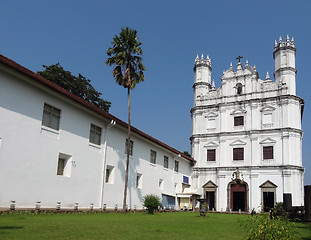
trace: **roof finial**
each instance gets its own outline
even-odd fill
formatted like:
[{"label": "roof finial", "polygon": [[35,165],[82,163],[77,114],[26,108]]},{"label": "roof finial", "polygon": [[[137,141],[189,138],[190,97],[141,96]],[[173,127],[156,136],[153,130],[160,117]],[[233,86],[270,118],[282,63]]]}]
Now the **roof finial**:
[{"label": "roof finial", "polygon": [[277,41],[275,39],[275,44],[274,44],[276,48],[277,46]]},{"label": "roof finial", "polygon": [[255,63],[253,69],[256,73],[256,68]]},{"label": "roof finial", "polygon": [[246,60],[246,62],[245,66],[248,66],[248,60]]},{"label": "roof finial", "polygon": [[280,35],[279,39],[279,43],[283,42],[282,41],[282,37]]},{"label": "roof finial", "polygon": [[215,82],[213,78],[212,87],[214,90],[215,88]]},{"label": "roof finial", "polygon": [[289,35],[287,33],[286,42],[289,42]]},{"label": "roof finial", "polygon": [[294,43],[294,37],[292,37],[291,42],[292,43]]},{"label": "roof finial", "polygon": [[269,73],[267,72],[266,76],[266,80],[270,80]]},{"label": "roof finial", "polygon": [[195,61],[199,60],[198,53],[195,59]]},{"label": "roof finial", "polygon": [[204,57],[203,54],[202,52],[201,58],[203,61]]},{"label": "roof finial", "polygon": [[210,60],[209,55],[207,53],[207,58],[205,59]]}]

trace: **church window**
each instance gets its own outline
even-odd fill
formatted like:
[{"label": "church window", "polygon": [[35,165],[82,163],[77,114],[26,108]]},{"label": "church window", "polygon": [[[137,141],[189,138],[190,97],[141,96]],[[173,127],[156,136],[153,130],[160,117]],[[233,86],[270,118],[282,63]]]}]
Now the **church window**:
[{"label": "church window", "polygon": [[150,163],[155,164],[156,164],[156,151],[151,150],[150,155]]},{"label": "church window", "polygon": [[42,121],[42,125],[56,130],[59,130],[59,126],[61,110],[50,105],[45,103],[44,105]]},{"label": "church window", "polygon": [[207,159],[208,163],[210,161],[215,161],[216,159],[216,150],[214,149],[208,149],[207,152]]},{"label": "church window", "polygon": [[62,176],[70,177],[71,171],[71,164],[69,164],[71,157],[70,155],[62,154],[64,153],[59,153],[57,168],[57,175]]},{"label": "church window", "polygon": [[242,94],[242,85],[243,84],[239,83],[236,85],[236,90],[238,95]]},{"label": "church window", "polygon": [[163,164],[164,168],[168,168],[169,163],[167,162],[169,162],[169,158],[166,156],[164,156],[164,166]]},{"label": "church window", "polygon": [[175,167],[174,168],[175,172],[178,172],[179,170],[179,162],[177,161],[175,161]]},{"label": "church window", "polygon": [[244,148],[233,148],[233,160],[244,160]]},{"label": "church window", "polygon": [[100,145],[101,143],[101,136],[102,128],[93,124],[92,123],[90,129],[89,142],[91,143],[95,143],[93,144]]},{"label": "church window", "polygon": [[244,116],[238,116],[234,117],[234,126],[243,126],[244,124]]},{"label": "church window", "polygon": [[264,146],[263,149],[263,158],[264,160],[273,159],[273,146]]},{"label": "church window", "polygon": [[[130,140],[129,153],[130,156],[133,156],[133,142],[134,141]],[[127,149],[128,139],[126,139],[125,146],[125,154],[127,154]]]}]

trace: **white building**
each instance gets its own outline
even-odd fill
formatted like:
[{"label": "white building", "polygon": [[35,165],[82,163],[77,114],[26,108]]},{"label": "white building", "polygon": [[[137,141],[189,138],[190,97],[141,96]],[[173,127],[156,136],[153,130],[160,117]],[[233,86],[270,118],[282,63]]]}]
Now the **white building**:
[{"label": "white building", "polygon": [[[125,148],[127,133],[127,124],[117,118],[77,97],[0,54],[0,185],[0,208],[8,208],[10,204],[15,202],[16,208],[34,208],[37,202],[44,208],[55,208],[58,203],[62,208],[71,209],[76,205],[80,208],[108,208],[122,207],[126,157]],[[130,160],[127,202],[130,209],[142,209],[142,196],[152,193],[162,197],[162,205],[167,208],[191,207],[190,194],[186,194],[185,187],[189,191],[191,171],[194,160],[160,141],[133,127],[131,140],[132,144]]]},{"label": "white building", "polygon": [[197,162],[193,168],[193,186],[201,190],[201,194],[206,198],[210,209],[233,211],[268,210],[274,206],[276,202],[283,202],[283,193],[292,193],[292,205],[299,206],[303,205],[303,183],[304,169],[302,165],[302,136],[301,121],[303,112],[304,102],[300,97],[296,96],[296,79],[295,56],[296,50],[294,42],[287,37],[286,41],[275,42],[273,55],[275,62],[274,82],[267,73],[265,80],[260,79],[256,67],[249,66],[247,61],[243,67],[240,58],[235,71],[232,65],[223,74],[221,87],[216,90],[214,82],[211,82],[211,60],[197,57],[195,61],[194,72],[194,105],[191,111],[193,123],[192,136],[192,156]]}]

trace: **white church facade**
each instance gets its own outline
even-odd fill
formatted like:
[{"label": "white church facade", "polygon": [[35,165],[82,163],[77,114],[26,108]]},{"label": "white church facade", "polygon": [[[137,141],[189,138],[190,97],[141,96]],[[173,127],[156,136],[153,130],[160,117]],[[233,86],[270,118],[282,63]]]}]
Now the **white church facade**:
[{"label": "white church facade", "polygon": [[302,142],[303,134],[301,123],[304,106],[304,101],[296,95],[296,77],[295,56],[296,50],[294,42],[287,37],[284,43],[281,38],[275,44],[273,55],[275,63],[274,81],[271,80],[268,73],[265,79],[261,80],[255,66],[249,66],[247,59],[244,67],[240,61],[240,57],[235,71],[231,63],[229,69],[224,72],[221,78],[221,87],[215,89],[215,83],[211,81],[211,61],[208,56],[195,59],[194,72],[194,103],[191,113],[193,123],[191,140],[192,148],[192,157],[197,161],[192,170],[192,187],[199,189],[202,198],[206,198],[209,208],[219,211],[240,211],[262,210],[267,211],[275,206],[275,202],[283,202],[283,193],[291,193],[293,206],[302,206],[304,200],[303,185],[304,169],[302,165]]},{"label": "white church facade", "polygon": [[[58,206],[62,209],[72,209],[76,207],[80,209],[109,209],[122,208],[125,172],[126,152],[127,124],[114,116],[92,105],[0,54],[0,208],[7,209],[13,204],[16,208],[33,208],[37,205],[46,209],[54,209]],[[127,202],[129,209],[143,209],[142,200],[144,195],[152,193],[161,197],[163,207],[170,209],[191,208],[191,194],[187,193],[191,184],[191,169],[195,161],[182,153],[158,140],[137,129],[132,126],[131,146]]]}]

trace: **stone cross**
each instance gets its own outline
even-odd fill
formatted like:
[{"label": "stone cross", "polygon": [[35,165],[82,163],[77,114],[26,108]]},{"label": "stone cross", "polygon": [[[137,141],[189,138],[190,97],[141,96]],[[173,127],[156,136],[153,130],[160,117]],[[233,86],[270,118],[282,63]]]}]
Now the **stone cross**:
[{"label": "stone cross", "polygon": [[240,63],[240,59],[244,57],[242,56],[238,56],[239,57],[235,58],[239,60]]}]

